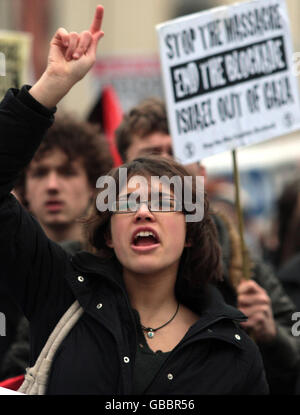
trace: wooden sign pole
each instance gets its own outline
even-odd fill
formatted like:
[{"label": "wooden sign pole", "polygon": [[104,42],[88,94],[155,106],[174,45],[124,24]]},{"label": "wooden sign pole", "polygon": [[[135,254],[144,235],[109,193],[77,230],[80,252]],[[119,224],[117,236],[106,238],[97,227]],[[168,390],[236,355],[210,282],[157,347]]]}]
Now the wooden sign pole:
[{"label": "wooden sign pole", "polygon": [[235,192],[236,205],[236,209],[238,220],[238,224],[242,253],[242,259],[243,275],[244,279],[250,279],[250,273],[249,266],[247,258],[247,252],[244,237],[244,228],[243,217],[240,198],[240,184],[238,167],[237,163],[236,150],[232,150],[233,163],[234,171]]}]

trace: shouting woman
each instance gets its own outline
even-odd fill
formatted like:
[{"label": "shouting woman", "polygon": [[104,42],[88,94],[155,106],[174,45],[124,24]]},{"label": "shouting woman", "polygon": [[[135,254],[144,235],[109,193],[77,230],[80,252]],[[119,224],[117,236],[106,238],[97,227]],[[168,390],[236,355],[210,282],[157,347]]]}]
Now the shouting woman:
[{"label": "shouting woman", "polygon": [[[70,258],[60,246],[47,238],[38,223],[18,202],[10,192],[20,172],[30,162],[46,131],[52,124],[57,103],[91,68],[95,60],[98,41],[103,35],[101,28],[103,8],[98,6],[90,30],[77,34],[59,28],[51,42],[47,68],[35,85],[9,90],[0,106],[1,139],[0,144],[0,202],[2,283],[8,287],[30,322],[31,332],[31,367],[27,371],[21,391],[31,394],[267,394],[268,390],[261,358],[257,347],[238,324],[246,319],[242,313],[224,303],[220,294],[210,283],[221,278],[221,257],[214,226],[210,217],[207,199],[203,196],[203,220],[187,221],[190,211],[185,202],[188,191],[190,200],[197,201],[197,189],[192,181],[186,185],[169,187],[167,181],[157,179],[178,177],[178,183],[185,184],[186,170],[176,162],[151,157],[137,159],[109,173],[114,191],[105,209],[97,203],[87,223],[87,230],[94,253],[81,252]],[[119,180],[126,169],[126,180]]]}]

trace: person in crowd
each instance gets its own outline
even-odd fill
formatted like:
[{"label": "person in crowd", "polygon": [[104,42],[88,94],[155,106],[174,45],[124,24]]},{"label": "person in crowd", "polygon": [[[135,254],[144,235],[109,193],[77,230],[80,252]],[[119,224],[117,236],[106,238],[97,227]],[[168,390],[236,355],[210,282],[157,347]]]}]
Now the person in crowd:
[{"label": "person in crowd", "polygon": [[278,270],[277,275],[287,293],[293,301],[296,306],[297,313],[300,311],[300,252],[293,256],[283,264],[283,266]]},{"label": "person in crowd", "polygon": [[[96,194],[96,183],[98,178],[106,173],[112,168],[113,164],[107,141],[95,125],[82,121],[77,120],[69,114],[61,114],[45,134],[44,138],[33,159],[22,173],[15,186],[15,193],[21,202],[36,218],[49,238],[58,243],[69,253],[73,254],[85,248],[84,228],[82,219],[92,205]],[[27,319],[21,316],[18,310],[14,310],[12,304],[7,315],[18,316],[14,326],[18,328],[14,339],[3,352],[3,359],[0,368],[0,379],[2,380],[25,373],[25,370],[29,363],[29,327]]]},{"label": "person in crowd", "polygon": [[296,305],[297,311],[300,311],[300,231],[300,178],[296,178],[285,186],[277,202],[277,207],[278,247],[274,256],[279,261],[275,262],[275,265],[278,269],[278,276],[284,288]]},{"label": "person in crowd", "polygon": [[[31,331],[31,363],[36,365],[26,373],[23,391],[34,385],[31,393],[62,394],[203,394],[262,394],[269,393],[259,349],[235,321],[245,321],[243,313],[225,304],[217,289],[207,282],[221,278],[221,254],[207,200],[204,195],[204,219],[199,222],[186,222],[186,211],[178,204],[177,194],[164,183],[152,180],[153,176],[179,177],[183,180],[187,173],[183,167],[174,161],[157,158],[141,158],[126,164],[107,175],[115,185],[113,200],[108,209],[97,203],[87,224],[88,239],[96,253],[80,252],[71,257],[57,244],[49,239],[37,222],[10,192],[20,171],[30,162],[53,118],[57,103],[91,68],[95,60],[97,43],[103,34],[101,27],[103,8],[98,6],[90,30],[77,34],[59,28],[51,42],[47,68],[40,79],[31,88],[23,87],[20,91],[9,90],[0,106],[0,126],[4,133],[0,145],[0,182],[1,262],[4,269],[3,279],[29,319]],[[195,201],[197,189],[192,184],[188,189],[182,186],[182,192],[189,191]],[[137,187],[132,183],[141,177],[145,180]],[[101,189],[97,197],[97,202],[103,193],[109,196],[106,189]],[[47,355],[48,344],[55,354]],[[120,180],[126,168],[127,180]],[[157,197],[151,200],[152,189]]]},{"label": "person in crowd", "polygon": [[[221,178],[209,178],[206,182],[206,189],[210,202],[210,204],[215,212],[221,212],[232,221],[235,227],[238,227],[239,222],[237,212],[235,199],[236,195],[235,186],[233,182],[229,179],[220,177]],[[243,224],[244,232],[244,238],[250,255],[254,258],[261,258],[261,248],[259,236],[261,232],[258,232],[259,224],[254,218],[249,208],[250,207],[251,195],[240,185],[239,191],[240,195],[240,203],[242,207]]]},{"label": "person in crowd", "polygon": [[[298,177],[285,185],[277,201],[277,215],[274,227],[276,230],[274,239],[276,242],[274,250],[269,250],[269,254],[268,258],[271,262],[273,267],[276,269],[276,273],[285,291],[293,301],[296,307],[296,312],[293,317],[293,326],[297,326],[298,314],[300,310],[300,221],[300,178]],[[296,383],[296,393],[300,395],[300,375]],[[300,334],[298,329],[291,332],[298,338]]]},{"label": "person in crowd", "polygon": [[279,270],[284,264],[296,254],[300,252],[300,178],[296,178],[286,185],[283,189],[277,201],[275,209],[276,215],[276,237],[277,245],[273,252],[270,252],[270,260],[275,269]]},{"label": "person in crowd", "polygon": [[[213,218],[217,229],[219,242],[222,248],[224,280],[217,284],[227,303],[237,307],[248,317],[248,321],[240,324],[249,331],[259,347],[262,355],[270,388],[272,394],[293,393],[298,372],[300,345],[300,340],[291,334],[292,317],[295,307],[291,300],[285,293],[280,283],[270,268],[265,263],[255,262],[248,256],[248,265],[250,269],[252,278],[245,281],[242,270],[242,256],[239,236],[233,223],[224,213],[214,213]],[[122,122],[116,131],[116,141],[119,153],[125,162],[143,155],[154,154],[173,159],[172,140],[169,132],[166,109],[163,100],[156,98],[148,98],[125,114]],[[190,174],[205,176],[205,170],[203,165],[195,163],[188,166]]]},{"label": "person in crowd", "polygon": [[63,114],[57,117],[51,128],[47,131],[41,144],[32,160],[21,175],[15,187],[16,192],[24,206],[35,216],[50,239],[58,243],[77,242],[78,247],[84,245],[84,235],[82,223],[79,219],[85,216],[95,197],[97,179],[108,172],[114,166],[107,142],[104,136],[100,134],[96,126],[86,122],[77,120],[70,115]]}]

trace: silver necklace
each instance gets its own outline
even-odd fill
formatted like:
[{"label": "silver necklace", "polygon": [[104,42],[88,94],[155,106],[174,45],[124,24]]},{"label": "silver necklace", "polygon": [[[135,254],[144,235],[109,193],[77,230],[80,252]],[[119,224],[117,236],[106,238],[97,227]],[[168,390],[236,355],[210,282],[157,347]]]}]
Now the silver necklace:
[{"label": "silver necklace", "polygon": [[174,319],[178,312],[179,308],[179,301],[177,307],[177,308],[174,315],[172,316],[170,320],[169,320],[165,323],[159,327],[157,328],[152,328],[150,327],[146,328],[145,326],[141,325],[142,330],[146,332],[147,332],[147,337],[151,339],[154,337],[155,333],[155,332],[164,327],[168,324]]}]

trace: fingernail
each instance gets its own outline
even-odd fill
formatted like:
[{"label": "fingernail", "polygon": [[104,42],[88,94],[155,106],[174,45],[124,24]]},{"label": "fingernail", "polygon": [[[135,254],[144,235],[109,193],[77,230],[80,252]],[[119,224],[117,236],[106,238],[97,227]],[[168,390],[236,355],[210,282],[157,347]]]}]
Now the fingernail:
[{"label": "fingernail", "polygon": [[78,53],[74,53],[73,56],[74,59],[78,59],[79,58],[79,54]]}]

